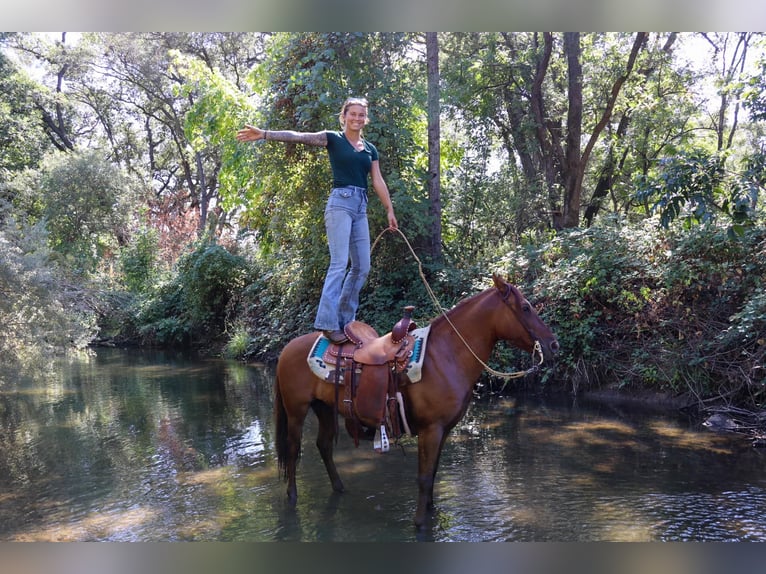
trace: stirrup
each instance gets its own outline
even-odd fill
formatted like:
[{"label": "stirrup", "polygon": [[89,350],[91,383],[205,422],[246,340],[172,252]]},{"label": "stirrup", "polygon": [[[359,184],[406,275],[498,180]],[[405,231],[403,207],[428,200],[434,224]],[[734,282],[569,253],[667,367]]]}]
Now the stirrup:
[{"label": "stirrup", "polygon": [[381,425],[376,431],[373,446],[375,451],[379,452],[384,453],[389,451],[390,445],[386,430],[385,425]]}]

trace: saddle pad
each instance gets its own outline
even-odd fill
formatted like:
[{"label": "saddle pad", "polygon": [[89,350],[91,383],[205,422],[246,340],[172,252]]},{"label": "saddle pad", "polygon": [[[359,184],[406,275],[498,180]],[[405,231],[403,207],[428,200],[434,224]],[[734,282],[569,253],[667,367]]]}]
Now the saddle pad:
[{"label": "saddle pad", "polygon": [[412,383],[420,381],[422,374],[422,368],[425,354],[427,339],[430,332],[430,323],[428,326],[413,330],[409,334],[414,337],[413,350],[409,361],[403,372],[404,372]]},{"label": "saddle pad", "polygon": [[[413,351],[409,361],[403,372],[407,375],[410,381],[414,383],[420,381],[422,374],[422,366],[425,354],[427,338],[430,331],[430,324],[426,327],[414,330],[409,333],[414,338]],[[321,379],[326,380],[330,380],[334,370],[332,366],[327,364],[323,359],[324,355],[331,343],[324,335],[320,334],[311,349],[307,358],[308,364],[312,372]]]},{"label": "saddle pad", "polygon": [[323,359],[324,355],[331,343],[324,335],[320,334],[311,349],[308,356],[308,364],[312,372],[318,377],[326,381],[334,371]]}]

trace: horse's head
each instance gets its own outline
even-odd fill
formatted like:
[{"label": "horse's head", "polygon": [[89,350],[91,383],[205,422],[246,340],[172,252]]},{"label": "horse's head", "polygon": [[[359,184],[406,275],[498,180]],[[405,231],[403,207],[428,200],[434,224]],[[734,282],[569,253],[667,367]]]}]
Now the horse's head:
[{"label": "horse's head", "polygon": [[549,361],[559,348],[559,344],[555,335],[550,329],[540,318],[535,309],[516,287],[501,277],[495,274],[493,280],[505,307],[510,310],[511,320],[505,320],[505,314],[499,315],[504,318],[496,326],[499,337],[531,353],[537,340],[538,341],[545,359]]}]

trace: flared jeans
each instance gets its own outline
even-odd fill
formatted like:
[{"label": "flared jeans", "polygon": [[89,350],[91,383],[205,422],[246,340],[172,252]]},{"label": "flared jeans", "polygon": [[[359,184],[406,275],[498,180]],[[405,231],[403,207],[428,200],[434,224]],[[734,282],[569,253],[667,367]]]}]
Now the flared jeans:
[{"label": "flared jeans", "polygon": [[314,325],[317,330],[331,330],[342,329],[348,323],[354,320],[359,303],[359,295],[370,271],[370,236],[367,215],[367,205],[368,201],[366,188],[349,186],[333,189],[327,201],[324,217],[330,256],[330,261],[325,280]]}]

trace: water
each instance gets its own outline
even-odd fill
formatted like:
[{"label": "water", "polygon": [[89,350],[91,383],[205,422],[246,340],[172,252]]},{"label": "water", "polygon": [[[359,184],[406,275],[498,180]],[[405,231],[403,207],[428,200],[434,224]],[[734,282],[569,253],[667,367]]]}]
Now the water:
[{"label": "water", "polygon": [[269,368],[169,354],[103,349],[92,356],[59,364],[35,380],[4,380],[0,385],[0,541],[539,541],[766,541],[766,477],[763,450],[753,449],[742,436],[715,434],[682,417],[624,407],[587,404],[581,401],[499,398],[474,401],[465,418],[453,431],[442,456],[435,492],[437,511],[432,527],[418,534],[411,525],[416,502],[416,440],[410,439],[384,456],[374,453],[369,442],[355,448],[349,436],[341,436],[335,458],[348,492],[334,495],[314,445],[316,424],[312,414],[307,421],[298,478],[299,503],[295,509],[288,507],[273,451],[272,372]]}]

